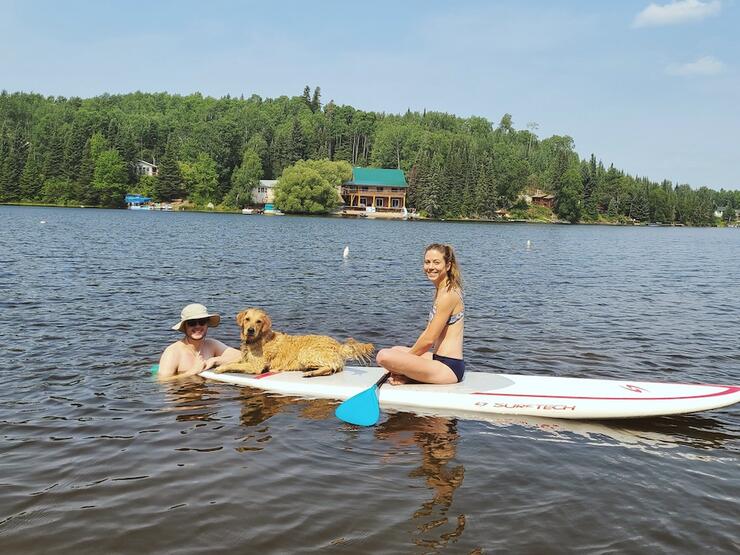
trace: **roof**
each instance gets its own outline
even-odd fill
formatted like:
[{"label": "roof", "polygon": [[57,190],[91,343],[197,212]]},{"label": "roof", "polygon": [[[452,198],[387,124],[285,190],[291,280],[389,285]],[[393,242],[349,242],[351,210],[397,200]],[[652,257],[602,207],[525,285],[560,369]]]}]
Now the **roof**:
[{"label": "roof", "polygon": [[369,168],[353,167],[353,179],[347,184],[354,185],[360,185],[385,186],[406,188],[407,184],[403,170],[397,169]]},{"label": "roof", "polygon": [[151,201],[152,198],[137,194],[127,194],[125,198],[125,203],[143,203]]}]

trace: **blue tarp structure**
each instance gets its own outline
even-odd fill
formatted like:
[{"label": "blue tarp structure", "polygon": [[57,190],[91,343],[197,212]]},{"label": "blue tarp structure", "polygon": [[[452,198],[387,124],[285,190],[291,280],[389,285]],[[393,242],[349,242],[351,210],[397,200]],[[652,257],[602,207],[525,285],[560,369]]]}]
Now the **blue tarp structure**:
[{"label": "blue tarp structure", "polygon": [[149,202],[152,200],[151,198],[136,194],[127,194],[124,201],[128,204],[140,204]]}]

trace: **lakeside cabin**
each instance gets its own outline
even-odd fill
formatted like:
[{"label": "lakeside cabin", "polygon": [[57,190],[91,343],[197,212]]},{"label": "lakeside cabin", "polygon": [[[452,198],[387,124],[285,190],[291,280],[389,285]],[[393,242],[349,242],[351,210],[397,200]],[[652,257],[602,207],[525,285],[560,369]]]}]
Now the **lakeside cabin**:
[{"label": "lakeside cabin", "polygon": [[134,164],[134,168],[136,175],[140,176],[144,175],[153,176],[158,176],[158,167],[155,163],[151,163],[144,160],[139,160]]},{"label": "lakeside cabin", "polygon": [[542,206],[550,209],[554,209],[555,203],[555,195],[545,193],[541,191],[538,191],[531,195],[531,204],[538,206]]},{"label": "lakeside cabin", "polygon": [[388,217],[402,217],[407,214],[406,205],[406,198],[408,185],[403,170],[393,169],[353,167],[353,175],[351,180],[344,183],[340,186],[340,194],[344,203],[343,213],[371,212]]}]

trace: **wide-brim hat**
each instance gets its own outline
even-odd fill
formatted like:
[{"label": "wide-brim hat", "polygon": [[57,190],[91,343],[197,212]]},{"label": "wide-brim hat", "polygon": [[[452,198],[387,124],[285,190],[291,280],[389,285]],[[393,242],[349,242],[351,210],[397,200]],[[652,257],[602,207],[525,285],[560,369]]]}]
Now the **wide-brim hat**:
[{"label": "wide-brim hat", "polygon": [[172,327],[173,330],[182,331],[185,322],[189,320],[195,320],[205,318],[209,319],[208,323],[209,327],[217,327],[220,322],[220,315],[214,313],[214,314],[209,313],[207,309],[204,305],[196,303],[188,305],[182,309],[180,321]]}]

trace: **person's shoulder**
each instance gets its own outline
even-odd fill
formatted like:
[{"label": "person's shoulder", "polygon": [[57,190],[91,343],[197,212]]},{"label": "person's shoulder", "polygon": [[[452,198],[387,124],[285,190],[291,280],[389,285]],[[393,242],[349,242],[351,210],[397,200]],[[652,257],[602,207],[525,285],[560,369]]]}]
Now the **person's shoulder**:
[{"label": "person's shoulder", "polygon": [[461,290],[457,288],[453,288],[449,289],[445,288],[440,292],[440,298],[445,299],[450,299],[456,301],[463,298],[463,295]]},{"label": "person's shoulder", "polygon": [[169,345],[164,349],[164,353],[172,354],[177,353],[178,353],[183,349],[184,345],[182,341],[180,340],[174,342]]},{"label": "person's shoulder", "polygon": [[216,346],[225,345],[220,341],[214,338],[206,338],[204,342],[206,345],[211,346]]}]

